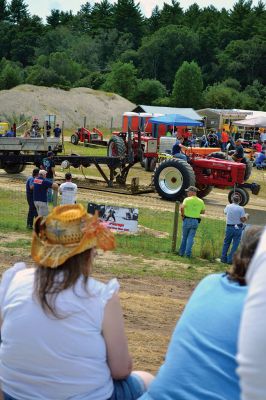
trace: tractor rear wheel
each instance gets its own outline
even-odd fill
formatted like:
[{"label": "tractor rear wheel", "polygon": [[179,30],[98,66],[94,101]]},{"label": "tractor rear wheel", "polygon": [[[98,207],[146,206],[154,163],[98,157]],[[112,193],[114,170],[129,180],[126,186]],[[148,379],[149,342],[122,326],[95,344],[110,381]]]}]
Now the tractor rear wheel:
[{"label": "tractor rear wheel", "polygon": [[125,157],[126,153],[126,148],[124,140],[121,137],[117,136],[112,136],[108,143],[107,156],[112,157]]},{"label": "tractor rear wheel", "polygon": [[239,204],[240,206],[244,206],[249,202],[249,198],[250,198],[249,194],[247,190],[243,188],[237,188],[230,190],[230,192],[228,194],[228,200],[231,204],[233,202],[232,198],[234,197],[232,196],[237,196],[239,199]]},{"label": "tractor rear wheel", "polygon": [[155,188],[158,194],[164,199],[173,201],[176,200],[182,201],[186,194],[185,189],[192,185],[195,186],[195,176],[194,172],[192,168],[185,160],[179,159],[169,159],[162,162],[155,170],[153,179]]},{"label": "tractor rear wheel", "polygon": [[204,198],[205,197],[212,191],[213,187],[214,186],[206,185],[200,185],[196,187],[198,188],[197,196],[200,198]]},{"label": "tractor rear wheel", "polygon": [[76,134],[72,134],[71,137],[71,143],[75,145],[77,145],[79,141],[78,135]]}]

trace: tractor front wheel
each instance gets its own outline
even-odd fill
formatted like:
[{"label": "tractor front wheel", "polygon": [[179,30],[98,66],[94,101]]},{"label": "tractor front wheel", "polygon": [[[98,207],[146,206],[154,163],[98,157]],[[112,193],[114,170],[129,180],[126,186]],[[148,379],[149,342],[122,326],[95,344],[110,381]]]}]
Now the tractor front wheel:
[{"label": "tractor front wheel", "polygon": [[112,157],[121,157],[121,158],[125,157],[126,153],[126,148],[124,140],[121,137],[117,136],[112,136],[108,143],[107,156]]},{"label": "tractor front wheel", "polygon": [[157,192],[163,199],[175,201],[176,200],[182,201],[186,194],[185,189],[192,185],[195,186],[195,176],[194,172],[192,168],[185,160],[179,159],[169,159],[162,162],[155,170],[153,180],[155,188]]},{"label": "tractor front wheel", "polygon": [[76,134],[72,134],[71,137],[71,143],[75,145],[77,145],[79,141],[78,135]]},{"label": "tractor front wheel", "polygon": [[234,197],[232,196],[237,196],[239,199],[239,204],[240,206],[244,206],[249,202],[249,198],[250,198],[249,194],[247,190],[243,188],[237,188],[230,190],[230,192],[228,194],[228,200],[231,204],[233,202],[232,198]]}]

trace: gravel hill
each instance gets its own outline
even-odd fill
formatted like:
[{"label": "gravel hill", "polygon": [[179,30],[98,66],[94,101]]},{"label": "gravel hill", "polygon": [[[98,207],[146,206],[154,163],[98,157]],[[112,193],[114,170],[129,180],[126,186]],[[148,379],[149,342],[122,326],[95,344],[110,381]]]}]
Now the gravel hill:
[{"label": "gravel hill", "polygon": [[90,128],[97,127],[111,127],[111,120],[113,128],[121,128],[122,114],[127,111],[131,111],[135,105],[119,95],[82,87],[73,89],[66,91],[60,89],[30,85],[21,85],[9,90],[4,90],[0,91],[0,114],[2,121],[7,118],[16,120],[23,119],[19,115],[24,115],[26,119],[31,120],[33,116],[38,117],[39,121],[44,121],[47,114],[56,115],[56,119],[60,123],[64,122],[65,128],[70,129],[82,126],[84,117],[86,117],[86,126]]}]

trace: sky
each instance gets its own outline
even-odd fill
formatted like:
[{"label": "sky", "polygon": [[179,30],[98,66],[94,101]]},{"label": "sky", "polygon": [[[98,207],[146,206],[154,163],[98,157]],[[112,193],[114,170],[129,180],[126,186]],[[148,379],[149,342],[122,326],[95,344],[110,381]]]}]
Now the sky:
[{"label": "sky", "polygon": [[[73,14],[75,14],[80,10],[80,6],[88,1],[86,0],[25,0],[25,3],[29,5],[29,10],[32,15],[35,14],[42,18],[46,21],[46,16],[50,14],[51,9],[58,9],[63,11],[67,11],[72,10]],[[218,9],[224,7],[227,9],[231,9],[233,5],[236,1],[226,0],[179,0],[181,7],[185,10],[192,4],[196,2],[201,8],[206,6],[213,5]],[[165,2],[171,4],[171,0],[135,0],[135,3],[139,2],[142,11],[145,16],[148,17],[150,16],[153,9],[157,4],[160,10]],[[259,0],[253,0],[253,5],[257,5]],[[100,0],[94,1],[89,1],[91,5],[96,2],[100,2]],[[115,3],[115,0],[109,0],[111,3]]]}]

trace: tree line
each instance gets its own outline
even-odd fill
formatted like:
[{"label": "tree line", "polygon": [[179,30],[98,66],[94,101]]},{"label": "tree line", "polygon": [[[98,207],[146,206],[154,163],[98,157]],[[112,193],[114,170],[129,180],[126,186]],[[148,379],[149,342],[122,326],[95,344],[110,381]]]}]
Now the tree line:
[{"label": "tree line", "polygon": [[132,0],[118,0],[113,4],[106,0],[94,3],[86,2],[76,14],[53,9],[44,22],[39,16],[31,14],[25,0],[0,0],[0,89],[8,89],[23,83],[67,89],[81,86],[118,93],[135,103],[179,107],[192,107],[237,108],[266,110],[266,6],[262,0],[255,6],[251,0],[238,0],[229,11],[224,8],[219,10],[212,6],[201,8],[195,3],[185,10],[181,8],[180,3],[175,0],[159,9],[157,5],[148,19],[142,14],[139,4]]}]

